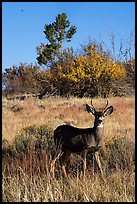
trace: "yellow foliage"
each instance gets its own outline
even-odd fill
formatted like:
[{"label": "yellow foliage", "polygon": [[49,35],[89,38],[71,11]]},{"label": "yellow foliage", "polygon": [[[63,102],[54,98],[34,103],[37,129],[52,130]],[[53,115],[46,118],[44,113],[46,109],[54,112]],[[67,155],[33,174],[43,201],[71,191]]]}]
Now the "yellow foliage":
[{"label": "yellow foliage", "polygon": [[68,86],[70,85],[74,87],[76,92],[80,92],[83,87],[83,83],[86,86],[90,87],[94,90],[93,91],[98,89],[99,92],[104,92],[102,93],[108,92],[113,89],[114,83],[114,81],[118,79],[122,79],[126,76],[126,72],[124,67],[121,65],[117,63],[113,63],[111,59],[107,56],[103,56],[102,54],[93,52],[95,53],[90,52],[88,55],[83,55],[81,54],[75,57],[73,61],[65,64],[57,64],[56,69],[50,70],[47,74],[47,78],[49,78],[51,82],[54,82],[55,86],[59,87],[64,86]]},{"label": "yellow foliage", "polygon": [[103,57],[99,54],[95,54],[94,56],[85,56],[81,55],[77,56],[71,65],[72,66],[64,67],[66,68],[59,66],[57,68],[56,73],[54,73],[53,77],[60,78],[66,78],[75,82],[79,82],[82,80],[87,79],[87,78],[92,80],[93,79],[96,81],[104,79],[109,77],[110,78],[114,79],[122,77],[125,77],[125,70],[123,66],[122,68],[122,65],[115,64],[117,63],[112,64],[111,60],[109,58],[105,58]]}]

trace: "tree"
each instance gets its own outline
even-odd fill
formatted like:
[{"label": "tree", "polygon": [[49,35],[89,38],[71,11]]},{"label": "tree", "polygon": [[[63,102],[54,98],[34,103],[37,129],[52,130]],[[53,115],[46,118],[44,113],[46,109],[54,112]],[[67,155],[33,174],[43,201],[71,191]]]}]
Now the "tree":
[{"label": "tree", "polygon": [[124,87],[125,95],[133,95],[135,92],[135,58],[133,57],[132,59],[124,63],[124,66],[126,70],[126,83]]},{"label": "tree", "polygon": [[9,68],[5,69],[4,73],[2,75],[3,84],[4,88],[4,92],[7,94],[18,93],[27,93],[25,92],[35,93],[39,92],[40,87],[39,83],[37,79],[37,76],[40,71],[40,67],[39,67],[36,65],[33,66],[32,64],[22,64],[22,63],[18,66],[13,66]]},{"label": "tree", "polygon": [[45,24],[44,31],[46,38],[49,42],[49,44],[40,43],[42,44],[36,48],[38,56],[37,59],[39,65],[43,65],[42,64],[46,65],[52,61],[52,60],[56,60],[56,57],[58,60],[58,57],[60,49],[61,48],[64,41],[69,42],[71,41],[71,39],[76,32],[76,29],[78,29],[74,26],[70,26],[70,22],[71,21],[67,20],[67,16],[66,13],[62,13],[57,15],[55,22],[54,22],[50,24]]}]

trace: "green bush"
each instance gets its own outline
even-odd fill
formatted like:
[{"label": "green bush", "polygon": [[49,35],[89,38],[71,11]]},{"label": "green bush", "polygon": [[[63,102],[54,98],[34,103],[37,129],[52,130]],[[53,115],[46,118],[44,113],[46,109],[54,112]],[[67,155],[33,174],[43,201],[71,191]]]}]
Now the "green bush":
[{"label": "green bush", "polygon": [[50,163],[52,158],[53,150],[54,152],[53,134],[53,130],[48,127],[45,125],[41,126],[31,126],[24,129],[19,132],[15,137],[15,139],[12,144],[9,144],[3,145],[3,151],[2,149],[3,159],[3,171],[6,175],[13,174],[19,174],[16,172],[20,171],[20,167],[26,173],[32,175],[36,175],[40,173],[40,172],[43,174],[47,174],[49,171]]},{"label": "green bush", "polygon": [[115,137],[105,146],[102,146],[101,153],[101,157],[104,163],[105,167],[106,174],[107,172],[113,171],[117,169],[124,170],[130,170],[133,168],[135,159],[135,146],[134,142],[129,140],[128,138],[124,137],[119,137],[121,138]]},{"label": "green bush", "polygon": [[52,150],[53,148],[53,130],[45,125],[41,126],[31,126],[24,129],[18,134],[16,135],[15,139],[14,144],[16,148],[17,152],[24,151],[22,152],[27,152],[29,149],[33,147],[35,150],[39,148],[42,148],[48,150]]},{"label": "green bush", "polygon": [[45,125],[41,126],[32,126],[25,128],[18,133],[15,137],[15,139],[12,144],[9,144],[8,141],[3,141],[2,154],[4,159],[7,156],[14,157],[14,158],[19,156],[19,154],[30,154],[31,151],[35,152],[38,150],[44,150],[48,153],[46,154],[52,154],[54,150],[53,134],[53,130]]}]

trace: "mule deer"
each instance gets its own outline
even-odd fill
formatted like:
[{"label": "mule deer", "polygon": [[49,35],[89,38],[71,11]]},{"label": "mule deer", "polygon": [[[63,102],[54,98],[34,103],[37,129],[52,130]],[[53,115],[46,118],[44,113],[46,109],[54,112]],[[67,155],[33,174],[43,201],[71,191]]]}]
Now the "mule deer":
[{"label": "mule deer", "polygon": [[[94,123],[94,127],[92,128],[84,128],[86,129],[78,128],[74,127],[70,125],[62,125],[57,127],[54,132],[54,140],[56,148],[54,157],[51,165],[51,169],[54,177],[54,171],[55,161],[56,161],[58,157],[60,157],[61,165],[65,176],[67,176],[67,174],[65,168],[66,162],[66,158],[72,153],[78,153],[76,154],[82,153],[83,155],[83,164],[84,176],[85,178],[86,168],[86,156],[88,152],[90,152],[94,155],[96,160],[102,176],[103,176],[103,172],[98,153],[98,151],[101,145],[102,135],[103,121],[104,117],[111,114],[113,111],[113,106],[106,107],[108,106],[108,99],[106,105],[103,109],[102,111],[97,111],[93,105],[91,99],[91,106],[90,106],[86,104],[86,108],[87,112],[93,114],[95,118]],[[61,152],[58,151],[61,150]]]}]

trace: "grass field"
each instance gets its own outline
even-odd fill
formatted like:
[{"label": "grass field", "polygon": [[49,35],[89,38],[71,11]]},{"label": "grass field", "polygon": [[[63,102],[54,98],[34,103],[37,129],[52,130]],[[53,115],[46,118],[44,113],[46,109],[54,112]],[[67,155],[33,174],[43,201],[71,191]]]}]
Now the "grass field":
[{"label": "grass field", "polygon": [[[87,164],[87,172],[85,180],[83,179],[82,163],[79,156],[73,155],[71,157],[68,166],[68,178],[64,178],[61,170],[59,160],[56,165],[56,178],[53,179],[49,169],[53,152],[54,153],[53,132],[56,127],[61,124],[69,124],[81,128],[93,127],[94,118],[85,111],[85,105],[87,102],[90,106],[90,98],[72,98],[49,97],[42,100],[35,98],[27,99],[23,101],[2,99],[2,128],[3,150],[2,180],[3,198],[3,202],[31,202],[52,202],[50,201],[75,202],[89,201],[98,202],[114,202],[135,201],[135,146],[135,97],[121,97],[109,98],[109,105],[114,105],[114,113],[110,116],[106,117],[104,126],[102,147],[100,151],[100,157],[107,182],[104,183],[95,164],[93,169],[93,161],[90,160],[90,155],[88,155]],[[97,98],[93,100],[93,102],[96,108],[105,107],[106,99]]]}]

